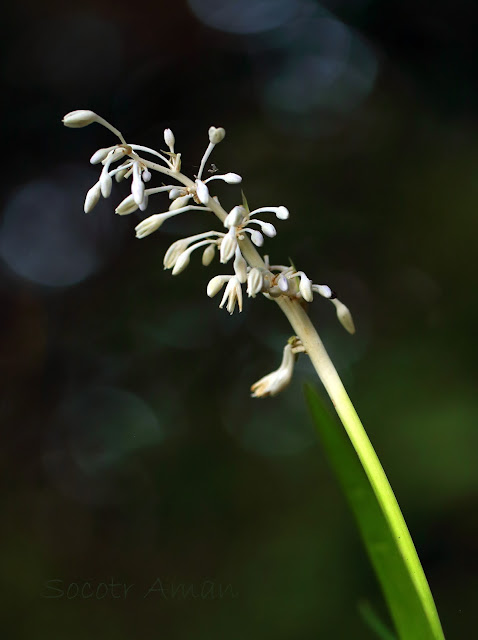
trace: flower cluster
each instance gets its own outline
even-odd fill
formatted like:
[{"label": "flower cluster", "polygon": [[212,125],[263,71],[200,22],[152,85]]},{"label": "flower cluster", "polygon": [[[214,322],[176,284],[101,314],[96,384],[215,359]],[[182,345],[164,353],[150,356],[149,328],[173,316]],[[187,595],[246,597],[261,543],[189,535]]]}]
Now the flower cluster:
[{"label": "flower cluster", "polygon": [[[290,217],[286,206],[266,206],[250,211],[245,198],[228,211],[223,208],[217,196],[211,196],[210,189],[214,180],[220,180],[235,186],[243,181],[237,173],[214,174],[204,180],[203,175],[212,151],[226,137],[224,128],[209,127],[209,143],[201,160],[198,174],[192,179],[181,173],[181,154],[175,151],[175,137],[171,129],[164,130],[164,143],[168,150],[160,152],[138,144],[127,143],[121,132],[90,110],[77,110],[66,115],[63,120],[66,127],[79,128],[96,122],[105,127],[120,140],[117,144],[97,150],[90,159],[92,165],[102,165],[99,179],[90,189],[85,197],[84,212],[90,213],[101,197],[108,198],[112,190],[113,178],[118,182],[131,179],[131,193],[114,209],[117,215],[128,215],[138,210],[145,211],[150,207],[150,198],[161,193],[167,194],[170,203],[165,210],[150,215],[135,227],[136,237],[142,239],[156,231],[169,218],[193,211],[213,212],[223,224],[221,231],[212,230],[177,240],[168,249],[164,257],[164,269],[171,269],[173,275],[179,274],[189,265],[192,253],[202,248],[202,264],[208,266],[218,253],[221,265],[232,261],[233,274],[216,275],[207,284],[207,295],[212,298],[225,288],[219,307],[225,307],[232,314],[236,307],[242,312],[244,285],[248,296],[254,298],[260,293],[272,300],[284,296],[305,302],[312,302],[315,294],[327,298],[335,305],[338,319],[350,334],[355,331],[351,314],[327,285],[314,284],[303,271],[298,271],[292,266],[270,264],[268,256],[258,257],[254,264],[244,256],[251,244],[259,248],[264,244],[264,237],[273,238],[277,232],[273,223],[256,216],[273,213],[280,222]],[[270,374],[274,379],[287,377],[294,359],[293,347],[289,344],[284,351],[284,360],[279,373]],[[274,395],[276,389],[284,384],[270,385],[268,376],[253,386],[254,396]],[[153,172],[161,173],[176,183],[147,188]]]}]

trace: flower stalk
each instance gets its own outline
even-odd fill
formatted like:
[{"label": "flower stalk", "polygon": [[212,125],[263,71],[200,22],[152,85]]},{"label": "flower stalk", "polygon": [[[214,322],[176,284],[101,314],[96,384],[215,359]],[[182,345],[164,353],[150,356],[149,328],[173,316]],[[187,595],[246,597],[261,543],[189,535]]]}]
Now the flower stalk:
[{"label": "flower stalk", "polygon": [[[164,259],[165,269],[172,269],[173,276],[181,273],[190,263],[191,255],[197,248],[204,247],[202,262],[207,266],[219,253],[221,265],[233,261],[234,275],[220,274],[212,278],[207,287],[207,296],[214,297],[225,287],[220,306],[233,313],[236,307],[242,312],[243,300],[242,286],[247,283],[247,295],[253,299],[260,293],[277,304],[290,323],[297,337],[286,345],[280,367],[254,384],[252,388],[254,397],[272,396],[284,389],[291,379],[296,353],[304,352],[308,355],[333,404],[366,474],[378,502],[390,525],[392,533],[411,578],[418,598],[423,604],[434,640],[443,640],[443,633],[430,590],[404,519],[381,464],[335,368],[306,310],[307,303],[313,302],[315,292],[335,305],[338,320],[349,333],[356,332],[350,310],[335,295],[330,286],[314,284],[303,271],[284,265],[270,265],[268,256],[261,257],[256,247],[262,246],[265,236],[273,238],[277,232],[273,224],[253,217],[260,213],[273,213],[280,222],[289,218],[289,210],[283,206],[262,207],[250,212],[245,201],[228,212],[209,190],[213,180],[221,180],[232,185],[241,183],[240,175],[230,172],[203,180],[202,176],[213,149],[225,138],[225,129],[213,127],[209,129],[209,142],[194,180],[180,172],[181,156],[175,152],[176,139],[170,128],[164,131],[164,140],[169,149],[165,155],[141,145],[127,144],[122,134],[102,118],[88,110],[78,110],[66,115],[63,121],[67,127],[80,128],[95,122],[104,126],[119,138],[119,144],[99,150],[92,156],[91,163],[103,165],[99,181],[88,192],[84,206],[85,212],[91,212],[101,196],[109,197],[112,187],[112,175],[118,180],[132,178],[131,194],[116,209],[117,214],[124,215],[148,208],[149,198],[166,191],[172,201],[167,210],[151,215],[136,226],[136,237],[143,238],[154,232],[170,217],[195,211],[214,212],[226,231],[209,231],[176,241],[168,250]],[[151,172],[159,173],[181,184],[145,189],[145,183],[151,179]],[[139,156],[139,152],[150,153],[165,164],[161,164]],[[124,163],[115,169],[109,167],[119,160]],[[251,224],[258,225],[260,229],[250,228]]]}]

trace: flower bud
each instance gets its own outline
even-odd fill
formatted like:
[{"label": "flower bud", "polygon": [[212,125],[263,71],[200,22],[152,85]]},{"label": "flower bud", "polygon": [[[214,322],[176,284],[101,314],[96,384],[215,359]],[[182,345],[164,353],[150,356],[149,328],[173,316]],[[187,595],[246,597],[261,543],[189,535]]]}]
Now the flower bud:
[{"label": "flower bud", "polygon": [[241,225],[244,219],[245,213],[246,215],[246,210],[241,206],[235,206],[229,213],[224,221],[224,225],[226,228],[237,227]]},{"label": "flower bud", "polygon": [[235,274],[240,283],[245,283],[247,280],[247,264],[238,247],[236,249],[236,254],[235,259],[233,265]]},{"label": "flower bud", "polygon": [[209,282],[207,286],[207,295],[212,298],[220,292],[224,285],[232,276],[226,275],[219,275],[212,278]]},{"label": "flower bud", "polygon": [[335,305],[337,313],[337,317],[339,321],[346,330],[351,334],[355,334],[355,328],[352,316],[348,308],[341,302],[337,299],[332,299],[332,303]]},{"label": "flower bud", "polygon": [[62,121],[64,125],[70,128],[81,128],[87,126],[92,123],[98,121],[98,116],[93,111],[87,110],[75,110],[65,115]]},{"label": "flower bud", "polygon": [[100,178],[100,183],[101,193],[104,198],[108,198],[111,193],[112,187],[112,181],[111,177],[107,171],[102,171]]},{"label": "flower bud", "polygon": [[93,165],[97,164],[101,162],[106,158],[110,151],[111,151],[117,146],[115,145],[114,145],[107,148],[103,148],[99,149],[92,155],[90,159],[90,163]]},{"label": "flower bud", "polygon": [[209,193],[208,188],[206,184],[200,180],[196,180],[196,190],[197,196],[200,202],[205,205],[208,203],[209,197]]},{"label": "flower bud", "polygon": [[168,249],[165,255],[163,260],[163,264],[165,269],[169,269],[173,268],[178,258],[188,247],[188,239],[180,239],[172,244]]},{"label": "flower bud", "polygon": [[169,191],[169,198],[172,200],[178,198],[183,192],[184,191],[178,188],[174,188]]},{"label": "flower bud", "polygon": [[263,275],[262,270],[255,267],[250,270],[248,275],[247,282],[247,293],[249,297],[255,298],[258,293],[260,293],[263,287]]},{"label": "flower bud", "polygon": [[189,265],[190,259],[190,252],[191,251],[187,250],[180,254],[175,263],[172,271],[172,275],[176,275],[182,272]]},{"label": "flower bud", "polygon": [[264,240],[263,236],[260,231],[254,230],[253,230],[251,234],[251,240],[253,244],[259,247],[263,246]]},{"label": "flower bud", "polygon": [[133,177],[132,186],[132,193],[135,203],[139,206],[142,202],[144,198],[145,186],[141,178],[135,180]]},{"label": "flower bud", "polygon": [[221,142],[224,138],[226,133],[223,127],[217,128],[213,126],[212,125],[209,129],[209,137],[210,143],[215,145]]},{"label": "flower bud", "polygon": [[141,239],[149,235],[157,230],[169,216],[164,214],[156,214],[149,217],[144,220],[139,224],[135,228],[137,238]]},{"label": "flower bud", "polygon": [[187,205],[191,197],[191,195],[186,195],[179,197],[172,201],[169,207],[169,210],[172,211],[183,207]]},{"label": "flower bud", "polygon": [[275,228],[271,223],[263,222],[261,226],[262,232],[264,234],[267,236],[272,238],[276,236],[277,232]]},{"label": "flower bud", "polygon": [[130,167],[126,167],[123,169],[121,169],[115,173],[115,179],[117,183],[121,182],[125,177],[128,172],[130,171]]},{"label": "flower bud", "polygon": [[289,213],[288,209],[284,206],[280,206],[275,209],[275,214],[278,219],[283,220],[288,219],[289,215]]},{"label": "flower bud", "polygon": [[84,204],[84,212],[89,213],[95,207],[98,202],[100,198],[101,190],[100,184],[98,181],[87,193]]},{"label": "flower bud", "polygon": [[148,182],[150,181],[152,176],[150,171],[147,169],[145,169],[142,173],[142,179],[144,182]]},{"label": "flower bud", "polygon": [[274,396],[284,389],[288,386],[292,378],[295,361],[292,345],[288,344],[284,348],[282,361],[279,368],[271,373],[265,376],[251,386],[252,396],[257,398],[261,397]]},{"label": "flower bud", "polygon": [[202,255],[202,262],[203,266],[207,266],[211,263],[215,256],[216,248],[216,244],[212,243],[206,247]]},{"label": "flower bud", "polygon": [[147,209],[148,205],[148,196],[149,195],[145,194],[143,200],[139,206],[139,210],[143,212]]},{"label": "flower bud", "polygon": [[131,213],[137,210],[138,206],[135,202],[131,193],[115,208],[115,213],[119,215],[126,215]]},{"label": "flower bud", "polygon": [[328,285],[313,285],[312,289],[320,295],[325,298],[329,299],[332,297],[333,293],[331,289]]},{"label": "flower bud", "polygon": [[236,231],[235,227],[231,227],[229,232],[222,238],[220,249],[220,262],[223,264],[227,263],[232,257],[234,254],[237,246]]},{"label": "flower bud", "polygon": [[235,173],[231,173],[231,172],[224,175],[223,178],[224,181],[229,184],[238,184],[242,182],[242,177]]},{"label": "flower bud", "polygon": [[313,298],[312,281],[307,277],[305,273],[301,272],[299,290],[304,300],[308,302],[312,302]]},{"label": "flower bud", "polygon": [[279,289],[283,292],[287,292],[289,289],[289,282],[287,278],[284,274],[281,274],[278,279],[278,284],[277,282]]},{"label": "flower bud", "polygon": [[175,138],[173,133],[171,129],[169,128],[168,128],[164,130],[164,140],[166,144],[172,153],[174,153]]}]

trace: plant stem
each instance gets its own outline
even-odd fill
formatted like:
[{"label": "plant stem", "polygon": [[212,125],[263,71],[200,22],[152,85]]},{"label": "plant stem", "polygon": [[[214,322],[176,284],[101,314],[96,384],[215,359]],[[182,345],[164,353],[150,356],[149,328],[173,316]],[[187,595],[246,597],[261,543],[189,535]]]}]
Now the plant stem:
[{"label": "plant stem", "polygon": [[443,632],[430,589],[411,537],[396,499],[382,466],[336,370],[318,334],[309,317],[298,301],[281,296],[277,302],[289,321],[295,332],[302,342],[318,375],[331,399],[369,480],[378,501],[388,521],[400,552],[406,565],[420,601],[425,604],[428,620],[436,638],[444,638]]}]

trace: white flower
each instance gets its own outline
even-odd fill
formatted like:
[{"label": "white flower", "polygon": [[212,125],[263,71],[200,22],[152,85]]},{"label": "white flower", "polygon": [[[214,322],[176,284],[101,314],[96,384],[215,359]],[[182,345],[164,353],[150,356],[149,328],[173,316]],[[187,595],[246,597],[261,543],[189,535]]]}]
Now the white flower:
[{"label": "white flower", "polygon": [[223,264],[227,263],[231,259],[235,252],[237,244],[236,233],[236,227],[231,227],[228,233],[223,237],[220,248],[220,262]]},{"label": "white flower", "polygon": [[115,145],[108,147],[99,149],[91,156],[90,161],[91,164],[97,164],[103,161],[112,150],[116,148],[116,145]]},{"label": "white flower", "polygon": [[188,248],[190,242],[186,237],[185,239],[181,239],[173,243],[167,250],[163,260],[163,264],[165,269],[169,269],[173,268],[177,260],[182,253]]},{"label": "white flower", "polygon": [[92,111],[88,110],[75,110],[65,115],[62,121],[65,126],[72,128],[81,128],[99,120],[97,114]]},{"label": "white flower", "polygon": [[133,195],[129,194],[115,209],[115,213],[119,215],[126,215],[131,213],[137,210],[138,206],[134,200]]},{"label": "white flower", "polygon": [[211,263],[215,256],[216,248],[216,244],[214,243],[210,243],[205,249],[202,255],[202,262],[203,266],[207,266]]},{"label": "white flower", "polygon": [[245,283],[247,279],[247,264],[245,260],[240,251],[239,247],[237,245],[235,253],[235,259],[233,265],[235,274],[238,279],[240,283]]},{"label": "white flower", "polygon": [[257,294],[261,292],[264,282],[262,270],[254,267],[249,272],[247,280],[247,293],[249,297],[255,298]]},{"label": "white flower", "polygon": [[207,293],[208,297],[213,297],[218,294],[226,282],[228,282],[234,276],[228,275],[219,275],[212,278],[209,282],[207,286]]},{"label": "white flower", "polygon": [[133,171],[132,188],[131,190],[135,203],[139,206],[142,202],[144,198],[145,186],[141,178],[141,169],[139,163],[135,162],[133,165]]},{"label": "white flower", "polygon": [[99,180],[100,185],[101,193],[104,198],[108,198],[111,193],[112,187],[112,180],[105,166],[100,176],[100,182]]},{"label": "white flower", "polygon": [[236,276],[232,276],[226,287],[223,297],[219,306],[221,308],[223,308],[227,301],[227,311],[231,314],[233,313],[237,302],[240,313],[242,310],[242,304],[243,300],[242,295],[242,289],[241,284]]},{"label": "white flower", "polygon": [[156,214],[149,217],[144,220],[135,227],[136,235],[137,239],[141,239],[149,235],[157,230],[169,216],[163,213],[164,214]]},{"label": "white flower", "polygon": [[183,271],[188,266],[190,261],[190,257],[192,250],[188,249],[179,255],[175,263],[172,271],[172,275],[177,275]]},{"label": "white flower", "polygon": [[274,396],[287,387],[292,379],[295,358],[291,344],[287,344],[284,348],[282,361],[279,368],[273,372],[265,376],[251,386],[252,396],[257,398],[261,397]]},{"label": "white flower", "polygon": [[164,140],[169,149],[170,149],[171,153],[174,153],[175,138],[171,129],[169,128],[168,128],[164,130]]},{"label": "white flower", "polygon": [[197,196],[199,200],[202,204],[207,204],[209,199],[209,193],[208,188],[206,184],[200,180],[196,180],[196,190]]},{"label": "white flower", "polygon": [[98,181],[93,187],[89,189],[86,196],[84,206],[84,212],[89,213],[96,205],[100,199],[101,191],[100,183]]},{"label": "white flower", "polygon": [[185,195],[178,197],[172,201],[169,207],[169,210],[172,211],[183,207],[187,205],[188,202],[192,196],[188,194],[189,195]]},{"label": "white flower", "polygon": [[228,214],[224,221],[224,226],[227,228],[233,227],[237,227],[241,225],[247,212],[242,206],[235,206]]},{"label": "white flower", "polygon": [[300,272],[296,275],[300,275],[300,280],[299,289],[300,293],[304,300],[308,302],[312,302],[313,298],[312,281],[308,278],[304,272]]},{"label": "white flower", "polygon": [[336,308],[337,313],[337,317],[339,321],[346,330],[351,334],[355,334],[355,328],[352,316],[349,310],[342,302],[335,298],[331,300]]},{"label": "white flower", "polygon": [[312,287],[313,291],[318,293],[323,297],[329,299],[332,297],[333,293],[331,289],[328,285],[313,285]]}]

